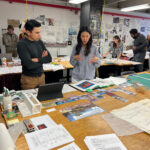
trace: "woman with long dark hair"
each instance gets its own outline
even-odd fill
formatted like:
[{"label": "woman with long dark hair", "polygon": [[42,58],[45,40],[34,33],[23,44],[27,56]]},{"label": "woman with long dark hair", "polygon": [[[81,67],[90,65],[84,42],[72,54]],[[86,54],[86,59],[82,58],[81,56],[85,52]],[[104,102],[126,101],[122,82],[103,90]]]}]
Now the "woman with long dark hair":
[{"label": "woman with long dark hair", "polygon": [[110,43],[110,47],[109,51],[106,52],[103,56],[103,58],[107,56],[109,53],[112,54],[112,58],[116,58],[120,59],[121,55],[123,51],[123,45],[121,41],[119,35],[118,37],[117,35],[113,37],[113,42]]},{"label": "woman with long dark hair", "polygon": [[77,38],[77,44],[73,49],[70,59],[70,63],[74,66],[74,68],[72,72],[72,77],[73,81],[88,80],[93,79],[95,76],[95,68],[100,66],[100,55],[97,49],[97,47],[92,44],[92,34],[88,27],[82,27],[79,32]]}]

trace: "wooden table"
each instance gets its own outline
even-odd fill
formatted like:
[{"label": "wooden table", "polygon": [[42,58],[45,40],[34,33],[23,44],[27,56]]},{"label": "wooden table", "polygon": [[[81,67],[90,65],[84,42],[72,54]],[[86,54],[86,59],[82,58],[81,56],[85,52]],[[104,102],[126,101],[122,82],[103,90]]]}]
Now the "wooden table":
[{"label": "wooden table", "polygon": [[[149,93],[143,95],[143,94],[139,93],[135,96],[128,95],[121,92],[116,92],[116,94],[125,98],[129,100],[127,103],[122,102],[118,100],[112,98],[112,97],[105,95],[103,99],[101,99],[93,103],[99,106],[105,110],[105,112],[91,116],[72,122],[71,122],[58,111],[59,109],[77,104],[84,102],[87,102],[87,100],[80,100],[60,105],[55,107],[57,111],[46,113],[46,109],[42,109],[42,110],[41,114],[30,116],[32,117],[28,117],[22,118],[20,114],[19,117],[19,121],[21,121],[24,119],[28,119],[34,117],[43,115],[47,114],[58,124],[63,124],[63,125],[70,133],[74,138],[75,139],[75,143],[83,150],[88,150],[84,142],[84,138],[87,136],[92,136],[102,134],[107,134],[114,133],[114,132],[110,126],[106,123],[102,117],[102,115],[103,115],[110,112],[111,110],[115,109],[120,108],[133,102],[135,102],[141,100],[145,98],[150,98],[150,97]],[[144,132],[135,135],[119,137],[120,139],[127,148],[129,150],[150,150],[150,135]],[[23,135],[21,135],[16,142],[16,144],[17,150],[28,150],[28,147],[25,139]],[[64,98],[72,94],[76,95],[80,95],[84,93],[78,91],[64,94]],[[129,87],[125,89],[135,92],[134,88],[130,87]],[[54,150],[58,149],[58,147],[54,149]]]},{"label": "wooden table", "polygon": [[[56,59],[54,63],[63,65],[64,69],[67,73],[65,77],[63,77],[63,70],[59,70],[55,72],[51,71],[53,70],[48,70],[44,71],[46,76],[45,81],[46,79],[46,83],[59,82],[59,79],[61,79],[68,82],[69,83],[71,78],[71,74],[70,72],[73,68],[69,61],[61,61],[61,59],[59,58]],[[103,62],[101,62],[101,67],[98,68],[99,76],[101,78],[105,78],[110,76],[110,72],[112,77],[112,75],[116,76],[116,71],[118,76],[119,75],[124,69],[125,71],[129,69],[124,68],[125,67],[133,66],[132,65],[131,63],[127,64],[107,64]],[[11,74],[7,74],[1,75],[0,73],[0,92],[2,92],[4,86],[5,86],[11,90],[11,89],[20,90],[21,88],[20,80],[21,76],[21,73],[9,73]]]},{"label": "wooden table", "polygon": [[[56,71],[55,72],[52,70],[48,70],[44,71],[45,73],[45,79],[46,83],[59,82],[59,79],[65,78],[63,79],[67,81],[68,82],[70,82],[71,77],[70,74],[70,70],[72,70],[73,66],[68,62],[57,62],[57,64],[62,64],[64,68],[65,69]],[[15,90],[21,90],[21,86],[20,81],[21,77],[21,73],[12,73],[8,74],[0,74],[0,92],[4,91],[3,90],[4,85],[6,87],[10,90],[14,89]],[[63,77],[63,70],[64,70],[68,71],[67,72],[67,73],[65,77]]]}]

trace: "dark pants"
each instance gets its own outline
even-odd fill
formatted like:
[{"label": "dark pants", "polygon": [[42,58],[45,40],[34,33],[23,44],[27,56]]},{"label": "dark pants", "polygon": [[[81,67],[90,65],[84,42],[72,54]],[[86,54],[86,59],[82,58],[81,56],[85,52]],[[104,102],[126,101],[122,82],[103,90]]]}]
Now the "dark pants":
[{"label": "dark pants", "polygon": [[143,63],[139,65],[135,65],[134,71],[137,72],[142,72],[143,70],[144,60],[146,53],[136,53],[138,54],[134,54],[133,61]]}]

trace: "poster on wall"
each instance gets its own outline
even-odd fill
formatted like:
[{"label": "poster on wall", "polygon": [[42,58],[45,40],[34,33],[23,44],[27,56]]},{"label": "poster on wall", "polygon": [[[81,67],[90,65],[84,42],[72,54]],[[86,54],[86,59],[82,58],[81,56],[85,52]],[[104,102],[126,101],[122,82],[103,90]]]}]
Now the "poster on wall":
[{"label": "poster on wall", "polygon": [[108,42],[108,32],[106,30],[105,35],[105,42]]},{"label": "poster on wall", "polygon": [[68,28],[68,34],[71,35],[77,35],[77,33],[75,29],[73,28]]},{"label": "poster on wall", "polygon": [[111,31],[113,27],[112,24],[105,24],[105,27],[107,31]]},{"label": "poster on wall", "polygon": [[129,27],[130,23],[130,19],[124,18],[124,25],[127,27]]},{"label": "poster on wall", "polygon": [[35,18],[35,19],[43,25],[45,25],[45,15],[41,15]]},{"label": "poster on wall", "polygon": [[122,42],[125,43],[126,43],[126,35],[123,35],[122,38]]},{"label": "poster on wall", "polygon": [[95,12],[94,11],[92,15],[91,13],[90,20],[90,28],[92,32],[93,38],[94,39],[99,39],[100,25],[100,19],[98,18],[101,18],[100,12],[98,11]]},{"label": "poster on wall", "polygon": [[123,27],[122,24],[119,24],[119,32],[122,32]]},{"label": "poster on wall", "polygon": [[118,17],[114,17],[113,19],[113,23],[120,23],[120,18]]},{"label": "poster on wall", "polygon": [[96,30],[97,28],[97,23],[96,19],[91,19],[90,22],[91,20],[90,24],[90,28],[93,30]]},{"label": "poster on wall", "polygon": [[55,23],[54,19],[50,18],[46,18],[45,21],[45,25],[52,26],[56,25],[55,24]]},{"label": "poster on wall", "polygon": [[117,35],[117,28],[118,27],[114,26],[112,32],[112,33]]},{"label": "poster on wall", "polygon": [[141,32],[145,32],[145,27],[141,27],[140,30]]},{"label": "poster on wall", "polygon": [[14,27],[19,27],[20,24],[20,20],[12,19],[8,19],[8,25],[12,25]]}]

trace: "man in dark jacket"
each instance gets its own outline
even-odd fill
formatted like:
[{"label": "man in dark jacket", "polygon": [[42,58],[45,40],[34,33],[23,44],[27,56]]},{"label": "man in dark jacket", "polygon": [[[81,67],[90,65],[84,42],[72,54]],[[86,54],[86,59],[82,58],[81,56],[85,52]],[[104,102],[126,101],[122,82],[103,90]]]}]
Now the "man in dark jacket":
[{"label": "man in dark jacket", "polygon": [[147,51],[150,52],[150,34],[148,34],[147,37]]},{"label": "man in dark jacket", "polygon": [[24,38],[18,42],[17,49],[19,56],[21,60],[22,66],[22,70],[21,83],[22,89],[29,89],[36,88],[40,85],[46,84],[45,83],[45,77],[43,69],[43,63],[47,63],[51,62],[52,59],[50,54],[49,53],[46,49],[42,41],[40,40],[41,24],[35,20],[28,20],[25,25],[25,29],[28,37]]},{"label": "man in dark jacket", "polygon": [[146,53],[147,42],[145,36],[139,33],[138,33],[137,29],[131,29],[130,32],[131,37],[134,39],[133,47],[132,47],[134,55],[133,57],[133,61],[139,62],[143,63],[140,65],[136,65],[135,68],[135,72],[142,72],[143,70],[143,66],[144,60]]}]

